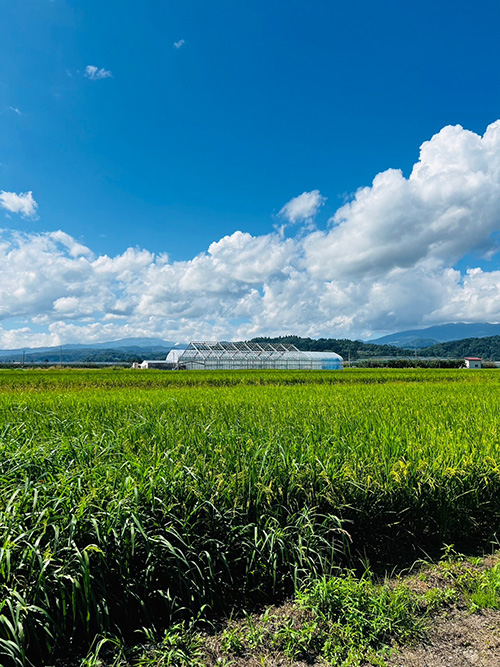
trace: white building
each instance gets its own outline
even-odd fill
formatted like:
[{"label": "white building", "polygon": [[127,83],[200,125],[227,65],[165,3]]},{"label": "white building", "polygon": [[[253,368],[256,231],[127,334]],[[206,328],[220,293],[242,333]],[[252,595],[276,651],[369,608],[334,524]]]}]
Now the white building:
[{"label": "white building", "polygon": [[477,357],[465,357],[465,362],[466,368],[471,369],[479,369],[482,367],[481,364],[481,358]]}]

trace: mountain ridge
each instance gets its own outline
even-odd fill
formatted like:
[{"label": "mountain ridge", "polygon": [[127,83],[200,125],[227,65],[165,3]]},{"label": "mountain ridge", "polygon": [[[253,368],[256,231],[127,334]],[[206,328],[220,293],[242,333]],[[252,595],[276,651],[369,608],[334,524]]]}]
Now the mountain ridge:
[{"label": "mountain ridge", "polygon": [[468,323],[461,322],[457,323],[450,323],[428,327],[421,329],[414,329],[397,332],[374,339],[365,340],[364,342],[378,345],[382,345],[386,344],[402,348],[411,349],[419,349],[426,348],[435,344],[474,338],[482,338],[500,335],[500,324],[484,322],[480,323]]},{"label": "mountain ridge", "polygon": [[131,352],[139,352],[143,350],[157,350],[162,352],[166,350],[166,353],[172,349],[183,349],[187,345],[184,343],[178,343],[171,341],[166,341],[158,338],[138,337],[133,337],[116,340],[94,343],[71,343],[58,346],[25,347],[6,349],[0,350],[0,357],[19,355],[31,355],[35,354],[54,353],[58,354],[62,351],[85,350],[109,350]]}]

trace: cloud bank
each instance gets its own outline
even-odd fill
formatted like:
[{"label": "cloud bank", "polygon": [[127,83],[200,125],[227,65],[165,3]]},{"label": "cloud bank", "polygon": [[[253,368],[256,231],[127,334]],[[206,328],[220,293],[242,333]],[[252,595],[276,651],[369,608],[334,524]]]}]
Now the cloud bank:
[{"label": "cloud bank", "polygon": [[[280,213],[291,223],[304,223],[306,227],[292,239],[275,232],[255,237],[239,230],[211,244],[207,250],[188,261],[170,261],[167,255],[131,248],[116,257],[98,256],[62,231],[30,234],[7,231],[0,233],[0,347],[56,344],[78,340],[95,341],[135,335],[150,335],[172,340],[249,338],[255,335],[295,333],[308,336],[359,337],[374,333],[453,321],[500,321],[500,268],[496,261],[500,226],[500,121],[496,121],[481,136],[457,126],[447,126],[421,146],[420,157],[408,178],[393,168],[378,174],[370,187],[360,188],[349,202],[336,211],[325,230],[312,230],[309,224],[326,200],[317,190],[299,195],[283,206]],[[476,266],[463,273],[455,267],[464,256],[489,258],[492,270],[482,270]]]}]

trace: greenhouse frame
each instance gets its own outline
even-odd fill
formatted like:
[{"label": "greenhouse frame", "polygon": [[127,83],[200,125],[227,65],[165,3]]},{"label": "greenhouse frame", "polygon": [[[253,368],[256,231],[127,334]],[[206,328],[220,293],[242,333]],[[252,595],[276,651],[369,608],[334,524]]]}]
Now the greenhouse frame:
[{"label": "greenhouse frame", "polygon": [[176,350],[169,353],[166,361],[172,363],[176,369],[195,370],[235,370],[258,369],[281,369],[286,370],[303,369],[330,370],[343,368],[343,360],[341,356],[333,352],[308,352],[298,350],[294,345],[281,343],[206,341],[192,341],[184,351]]}]

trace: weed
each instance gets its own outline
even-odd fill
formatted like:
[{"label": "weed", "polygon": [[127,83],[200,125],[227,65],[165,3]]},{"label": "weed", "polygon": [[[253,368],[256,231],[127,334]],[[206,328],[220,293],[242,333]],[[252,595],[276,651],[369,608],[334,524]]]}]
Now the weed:
[{"label": "weed", "polygon": [[456,586],[462,593],[469,610],[473,612],[485,609],[500,609],[500,565],[498,564],[492,568],[484,570],[475,570],[468,568],[456,578]]},{"label": "weed", "polygon": [[152,648],[147,649],[137,661],[138,667],[194,667],[203,665],[202,641],[200,636],[194,632],[192,627],[186,627],[186,623],[182,622],[171,626],[165,633],[161,642]]}]

